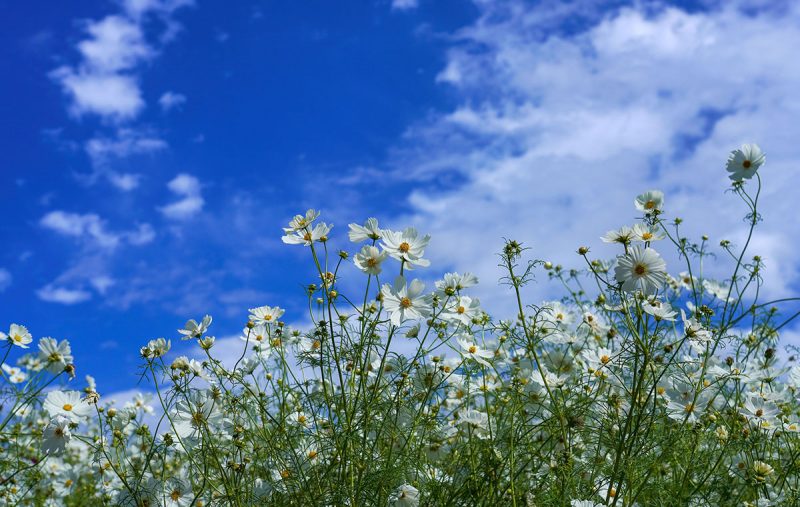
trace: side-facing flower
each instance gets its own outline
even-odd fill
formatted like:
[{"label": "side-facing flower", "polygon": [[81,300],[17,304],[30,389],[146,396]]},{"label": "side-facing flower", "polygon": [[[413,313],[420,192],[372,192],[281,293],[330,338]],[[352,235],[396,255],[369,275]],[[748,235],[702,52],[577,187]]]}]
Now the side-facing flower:
[{"label": "side-facing flower", "polygon": [[257,324],[267,324],[276,322],[285,312],[285,310],[277,306],[273,307],[267,306],[258,307],[249,309],[250,315],[250,319]]},{"label": "side-facing flower", "polygon": [[384,284],[381,290],[384,308],[389,312],[392,324],[399,325],[406,320],[423,318],[429,316],[428,298],[422,294],[425,285],[418,279],[414,279],[411,283],[407,285],[404,276],[398,276],[395,280],[394,285]]},{"label": "side-facing flower", "polygon": [[6,339],[14,345],[23,348],[28,348],[28,345],[33,341],[32,335],[28,332],[27,327],[16,324],[11,324],[8,335],[4,333],[0,332],[0,339]]},{"label": "side-facing flower", "polygon": [[376,241],[382,238],[382,231],[378,225],[378,220],[375,218],[369,218],[362,226],[355,224],[349,224],[349,229],[348,236],[351,242],[358,243],[365,241]]},{"label": "side-facing flower", "polygon": [[65,370],[73,361],[73,357],[71,354],[71,348],[67,340],[63,340],[59,342],[52,338],[46,337],[40,339],[38,344],[39,352],[39,358],[46,367],[49,372],[54,374],[58,374]]},{"label": "side-facing flower", "polygon": [[743,179],[749,179],[753,177],[760,166],[764,164],[765,160],[765,155],[757,144],[743,144],[740,148],[732,151],[729,156],[727,163],[726,168],[729,173],[729,178],[734,181],[740,181]]},{"label": "side-facing flower", "polygon": [[289,223],[289,227],[283,229],[286,234],[291,234],[291,233],[308,227],[320,215],[319,211],[312,209],[308,209],[304,215],[295,215]]},{"label": "side-facing flower", "polygon": [[310,246],[314,241],[322,242],[326,242],[329,234],[333,227],[333,225],[322,222],[317,224],[311,229],[307,228],[289,232],[282,237],[282,241],[287,244],[301,244],[305,246]]},{"label": "side-facing flower", "polygon": [[635,246],[630,248],[628,254],[619,257],[615,271],[616,280],[622,284],[622,290],[629,292],[640,291],[646,294],[651,294],[657,291],[664,283],[666,276],[666,263],[654,249]]},{"label": "side-facing flower", "polygon": [[205,315],[200,323],[197,323],[193,318],[187,321],[183,329],[179,329],[178,332],[183,336],[182,340],[186,340],[194,338],[198,338],[206,332],[212,322],[213,318],[209,315]]}]

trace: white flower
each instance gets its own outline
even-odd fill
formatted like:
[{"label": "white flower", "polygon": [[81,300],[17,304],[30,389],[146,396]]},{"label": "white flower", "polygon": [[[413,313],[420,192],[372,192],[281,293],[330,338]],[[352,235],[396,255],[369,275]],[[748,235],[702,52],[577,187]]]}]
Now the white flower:
[{"label": "white flower", "polygon": [[140,354],[145,358],[157,358],[165,355],[170,350],[171,346],[171,341],[164,338],[158,338],[154,340],[150,340],[146,346],[140,349]]},{"label": "white flower", "polygon": [[189,484],[184,480],[177,477],[172,477],[164,483],[163,491],[165,502],[165,507],[190,507],[192,504],[195,496]]},{"label": "white flower", "polygon": [[187,321],[183,329],[179,329],[178,332],[185,336],[181,339],[185,340],[202,336],[207,330],[213,319],[210,315],[205,315],[199,324],[193,319]]},{"label": "white flower", "polygon": [[635,246],[630,248],[628,254],[619,257],[615,271],[616,280],[622,284],[622,289],[629,292],[638,290],[646,294],[652,294],[662,286],[666,277],[666,263],[654,249]]},{"label": "white flower", "polygon": [[333,224],[329,225],[323,222],[317,224],[310,230],[307,228],[288,233],[282,237],[282,241],[287,244],[301,244],[305,246],[309,246],[315,241],[322,242],[326,242],[329,234],[333,227]]},{"label": "white flower", "polygon": [[601,239],[604,243],[614,243],[629,244],[633,241],[634,237],[634,232],[632,228],[624,226],[617,230],[608,231]]},{"label": "white flower", "polygon": [[276,322],[285,312],[285,310],[279,307],[261,306],[263,307],[258,307],[249,309],[250,315],[250,319],[254,321],[257,324],[266,324]]},{"label": "white flower", "polygon": [[687,318],[685,312],[681,309],[681,315],[684,325],[684,331],[686,336],[693,342],[700,344],[704,344],[712,341],[712,333],[706,329],[694,318]]},{"label": "white flower", "polygon": [[183,438],[196,438],[200,436],[204,430],[213,432],[213,428],[222,422],[223,418],[223,414],[219,411],[214,399],[205,391],[196,391],[189,394],[187,398],[179,400],[175,407],[175,412],[172,419],[174,432]]},{"label": "white flower", "polygon": [[416,507],[420,504],[419,495],[419,491],[414,487],[408,484],[403,484],[396,489],[392,495],[391,498],[395,507]]},{"label": "white flower", "polygon": [[356,254],[354,258],[354,264],[362,271],[371,275],[377,275],[381,273],[382,269],[381,265],[388,255],[385,251],[381,251],[377,248],[373,246],[364,246],[359,253]]},{"label": "white flower", "polygon": [[661,240],[665,238],[665,234],[662,230],[655,226],[650,226],[638,223],[633,226],[632,232],[633,234],[633,240],[636,241],[644,242]]},{"label": "white flower", "polygon": [[677,313],[670,304],[653,298],[645,300],[642,304],[642,309],[647,313],[653,316],[656,321],[674,321],[676,317]]},{"label": "white flower", "polygon": [[732,302],[734,298],[729,297],[730,287],[722,284],[714,280],[704,279],[702,283],[703,287],[706,292],[719,299],[723,301]]},{"label": "white flower", "polygon": [[442,280],[436,281],[435,285],[438,291],[447,296],[451,296],[460,291],[478,284],[478,278],[473,274],[468,272],[461,275],[458,273],[446,273]]},{"label": "white flower", "polygon": [[636,197],[634,203],[637,209],[648,215],[658,213],[663,211],[664,196],[663,192],[656,190],[650,190]]},{"label": "white flower", "polygon": [[483,349],[476,344],[468,335],[462,335],[457,340],[462,350],[461,351],[462,355],[465,359],[471,359],[485,366],[491,366],[486,360],[494,357],[494,353],[491,351]]},{"label": "white flower", "polygon": [[286,234],[290,234],[291,233],[299,230],[304,229],[310,225],[314,220],[319,217],[320,213],[314,209],[310,209],[306,211],[305,215],[295,215],[293,219],[289,223],[289,227],[283,229]]},{"label": "white flower", "polygon": [[382,243],[385,250],[394,258],[405,262],[410,265],[415,265],[426,267],[430,265],[429,261],[421,258],[424,254],[424,250],[430,239],[429,234],[420,238],[417,231],[414,227],[410,227],[401,232],[397,232],[389,230],[383,230]]},{"label": "white flower", "polygon": [[92,413],[92,407],[82,399],[79,391],[50,391],[43,403],[43,407],[49,414],[53,418],[60,416],[67,418],[69,421],[78,423],[87,417]]},{"label": "white flower", "polygon": [[368,219],[363,226],[355,224],[349,224],[349,231],[348,235],[351,242],[358,243],[369,240],[374,241],[381,239],[382,235],[382,231],[378,226],[378,220],[374,218],[368,218]]},{"label": "white flower", "polygon": [[55,455],[61,454],[65,450],[67,443],[71,440],[71,435],[69,427],[70,420],[64,416],[58,415],[49,422],[43,431],[41,447],[42,451],[48,454]]},{"label": "white flower", "polygon": [[447,310],[442,317],[451,320],[459,321],[466,326],[468,326],[472,323],[472,319],[476,317],[481,313],[479,300],[471,298],[467,296],[459,296],[449,305]]},{"label": "white flower", "polygon": [[429,312],[428,305],[428,298],[422,294],[425,285],[419,280],[415,279],[407,286],[404,277],[398,276],[395,280],[393,288],[385,283],[380,291],[383,298],[383,306],[390,314],[391,323],[397,326],[407,319],[419,319],[428,316]]},{"label": "white flower", "polygon": [[286,418],[290,424],[304,428],[308,428],[311,426],[312,422],[311,418],[307,416],[304,412],[300,411],[291,414]]},{"label": "white flower", "polygon": [[16,324],[11,324],[8,336],[4,333],[0,332],[0,339],[6,339],[14,345],[24,348],[28,348],[28,346],[33,340],[32,336],[28,331],[26,327]]},{"label": "white flower", "polygon": [[765,163],[765,155],[757,144],[743,144],[740,148],[732,151],[729,156],[726,168],[729,173],[730,180],[739,181],[743,179],[750,179],[756,172],[759,167]]},{"label": "white flower", "polygon": [[8,375],[8,381],[14,384],[23,382],[27,379],[27,375],[24,370],[18,367],[13,367],[6,364],[2,364],[2,368],[4,372]]},{"label": "white flower", "polygon": [[68,364],[73,363],[73,358],[70,346],[67,340],[63,340],[59,342],[52,338],[46,337],[40,339],[38,345],[39,351],[39,359],[46,364],[47,369],[50,373],[57,374],[62,372]]}]

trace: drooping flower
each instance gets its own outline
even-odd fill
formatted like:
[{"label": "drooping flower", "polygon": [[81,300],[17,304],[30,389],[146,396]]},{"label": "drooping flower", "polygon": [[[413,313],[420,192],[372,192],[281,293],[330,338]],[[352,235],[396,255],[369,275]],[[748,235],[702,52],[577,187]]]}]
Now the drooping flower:
[{"label": "drooping flower", "polygon": [[381,290],[384,308],[389,312],[391,323],[397,326],[406,320],[423,318],[429,316],[428,302],[428,298],[422,294],[425,285],[418,279],[414,279],[411,283],[407,285],[404,276],[398,276],[395,280],[394,285],[384,284]]},{"label": "drooping flower", "polygon": [[395,507],[416,507],[420,504],[419,491],[415,487],[408,484],[403,484],[396,489],[391,496],[391,500]]},{"label": "drooping flower", "polygon": [[354,256],[354,264],[362,271],[371,275],[377,275],[381,273],[382,269],[381,265],[388,255],[387,251],[381,251],[376,247],[367,245],[362,248],[361,251]]},{"label": "drooping flower", "polygon": [[61,373],[67,366],[73,362],[73,357],[71,354],[71,348],[67,340],[63,340],[59,342],[52,338],[46,337],[40,339],[38,344],[39,352],[39,358],[45,365],[49,372],[55,374]]},{"label": "drooping flower", "polygon": [[42,437],[41,448],[44,453],[52,455],[59,455],[65,450],[67,443],[71,440],[71,435],[69,427],[70,420],[66,417],[58,415],[51,420],[44,429]]},{"label": "drooping flower", "polygon": [[422,257],[424,254],[424,250],[430,239],[430,234],[420,237],[416,229],[412,227],[408,227],[404,231],[399,232],[388,230],[383,230],[382,241],[385,250],[394,258],[405,262],[410,265],[415,265],[425,267],[429,266],[430,262]]},{"label": "drooping flower", "polygon": [[663,285],[666,277],[666,263],[654,249],[635,246],[630,248],[628,254],[619,257],[615,271],[616,280],[622,284],[622,290],[629,292],[640,291],[647,295],[654,293]]},{"label": "drooping flower", "polygon": [[656,190],[650,190],[636,197],[634,202],[636,209],[643,212],[647,215],[663,212],[664,195],[663,192]]},{"label": "drooping flower", "polygon": [[635,236],[632,228],[623,225],[620,229],[608,231],[601,239],[604,243],[618,243],[626,245],[630,244],[633,240]]},{"label": "drooping flower", "polygon": [[729,178],[734,181],[739,181],[752,178],[760,166],[764,164],[765,160],[765,155],[757,144],[743,144],[740,148],[732,151],[729,156],[727,163],[726,168],[729,173]]},{"label": "drooping flower", "polygon": [[355,224],[349,224],[349,231],[348,235],[351,242],[358,243],[365,241],[376,241],[382,238],[382,231],[378,225],[378,220],[375,218],[369,218],[362,226]]}]

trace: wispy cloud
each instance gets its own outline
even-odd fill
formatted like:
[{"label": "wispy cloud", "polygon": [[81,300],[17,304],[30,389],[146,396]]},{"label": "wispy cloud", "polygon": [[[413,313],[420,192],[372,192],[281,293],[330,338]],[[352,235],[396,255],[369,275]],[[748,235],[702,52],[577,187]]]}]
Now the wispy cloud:
[{"label": "wispy cloud", "polygon": [[72,305],[87,301],[91,298],[91,293],[88,291],[80,289],[69,289],[48,284],[37,291],[37,295],[42,301],[67,305]]},{"label": "wispy cloud", "polygon": [[86,214],[79,214],[56,210],[48,213],[40,220],[40,224],[45,228],[50,229],[63,235],[78,238],[91,238],[98,246],[106,248],[115,248],[119,243],[120,239],[119,235],[107,231],[105,222],[97,215],[92,213]]},{"label": "wispy cloud", "polygon": [[196,177],[183,173],[177,176],[167,184],[168,189],[179,197],[178,200],[158,209],[167,218],[174,220],[186,220],[191,218],[202,211],[205,202],[201,194],[201,183]]},{"label": "wispy cloud", "polygon": [[139,186],[141,174],[122,172],[114,169],[115,162],[132,156],[153,154],[164,150],[168,147],[167,143],[146,129],[120,128],[112,135],[99,135],[88,140],[85,144],[85,151],[89,157],[92,164],[93,170],[90,174],[81,176],[81,180],[92,185],[100,175],[106,177],[110,183],[120,190],[129,191]]},{"label": "wispy cloud", "polygon": [[185,103],[187,99],[183,94],[177,93],[170,91],[166,91],[168,92],[163,93],[159,99],[159,104],[162,110],[166,112],[178,107],[179,107]]},{"label": "wispy cloud", "polygon": [[418,7],[418,0],[392,0],[391,5],[392,10],[409,10],[414,9]]},{"label": "wispy cloud", "polygon": [[[460,106],[410,127],[394,154],[397,173],[418,183],[449,174],[452,184],[432,191],[420,185],[410,196],[407,217],[432,233],[431,255],[442,264],[478,271],[491,293],[500,275],[493,254],[500,249],[503,236],[518,239],[533,247],[533,255],[575,265],[579,259],[567,255],[586,243],[602,258],[617,253],[596,239],[604,232],[633,220],[632,200],[636,192],[659,187],[667,193],[667,212],[686,218],[686,232],[744,242],[743,206],[723,191],[729,185],[723,165],[728,151],[745,142],[760,142],[770,156],[763,172],[762,211],[765,220],[755,242],[767,262],[766,285],[773,294],[786,293],[798,280],[799,265],[790,249],[779,247],[800,233],[800,221],[784,191],[798,186],[798,146],[800,102],[785,99],[800,86],[800,68],[786,65],[800,41],[800,7],[789,5],[779,11],[751,9],[745,12],[732,2],[707,12],[688,12],[678,8],[640,4],[594,15],[591,8],[578,12],[576,5],[547,2],[537,6],[515,1],[476,2],[482,13],[475,23],[456,32],[439,80],[460,98]],[[563,32],[551,29],[580,14],[584,28]],[[721,276],[724,270],[708,265],[709,275]],[[757,36],[742,36],[742,26]],[[676,257],[671,268],[680,270]]]},{"label": "wispy cloud", "polygon": [[11,286],[13,279],[12,275],[8,270],[4,268],[0,268],[0,292],[4,292],[6,290]]}]

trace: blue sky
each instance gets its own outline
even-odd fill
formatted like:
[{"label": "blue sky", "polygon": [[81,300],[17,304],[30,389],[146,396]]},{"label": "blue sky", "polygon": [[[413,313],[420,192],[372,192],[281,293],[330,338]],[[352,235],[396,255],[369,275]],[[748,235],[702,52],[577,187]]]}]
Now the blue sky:
[{"label": "blue sky", "polygon": [[[717,3],[548,2],[439,0],[352,2],[208,2],[201,0],[124,0],[75,3],[1,0],[0,105],[0,234],[6,246],[0,256],[0,324],[25,323],[35,335],[70,339],[80,374],[93,373],[104,391],[123,390],[135,384],[138,348],[152,337],[173,338],[185,320],[212,313],[217,336],[237,334],[250,307],[268,304],[286,307],[288,321],[303,321],[303,289],[312,273],[303,251],[280,243],[283,222],[309,207],[321,208],[344,249],[346,224],[374,216],[393,228],[412,224],[432,234],[430,279],[450,268],[478,272],[485,306],[502,314],[503,298],[493,256],[507,236],[528,242],[539,256],[573,264],[576,246],[587,243],[601,257],[615,254],[596,238],[634,219],[633,196],[652,187],[667,192],[668,211],[686,219],[690,232],[737,241],[744,235],[743,210],[724,192],[726,152],[744,142],[758,142],[766,150],[764,225],[753,246],[766,258],[770,294],[785,295],[797,287],[799,263],[794,253],[800,220],[791,202],[797,185],[800,71],[793,49],[800,46],[800,8],[791,3],[750,1]],[[553,296],[548,286],[536,286],[532,298]],[[711,266],[709,275],[724,276],[724,267]]]}]

